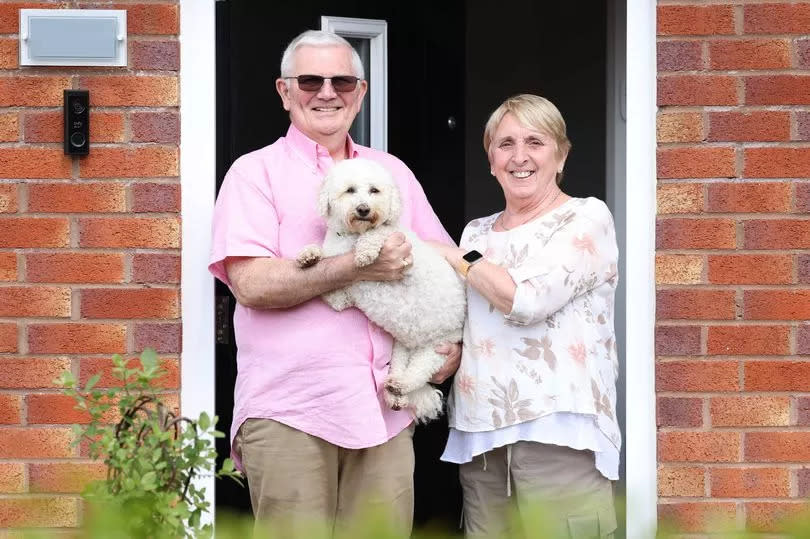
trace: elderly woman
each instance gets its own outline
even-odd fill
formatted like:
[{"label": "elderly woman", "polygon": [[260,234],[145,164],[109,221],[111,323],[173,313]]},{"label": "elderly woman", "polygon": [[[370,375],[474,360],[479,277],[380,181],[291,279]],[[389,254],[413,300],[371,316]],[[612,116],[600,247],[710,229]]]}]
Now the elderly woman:
[{"label": "elderly woman", "polygon": [[559,188],[570,145],[562,115],[550,101],[534,95],[518,95],[507,100],[490,115],[483,138],[492,173],[505,193],[505,210],[470,222],[463,232],[460,249],[445,248],[445,257],[467,281],[468,310],[461,363],[455,378],[449,405],[450,436],[442,460],[459,463],[463,490],[465,530],[468,536],[512,537],[521,533],[508,527],[518,522],[528,535],[536,504],[542,504],[549,519],[544,537],[611,537],[616,526],[611,480],[618,479],[620,433],[615,414],[617,362],[613,323],[614,297],[617,280],[617,248],[612,217],[605,204],[596,198],[571,198]]}]

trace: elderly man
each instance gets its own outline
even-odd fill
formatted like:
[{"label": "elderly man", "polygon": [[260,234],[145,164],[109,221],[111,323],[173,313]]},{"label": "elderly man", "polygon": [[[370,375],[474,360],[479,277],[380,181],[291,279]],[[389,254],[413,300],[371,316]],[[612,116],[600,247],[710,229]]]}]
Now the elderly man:
[{"label": "elderly man", "polygon": [[[351,253],[328,258],[310,269],[300,270],[293,260],[303,246],[322,241],[326,224],[316,212],[317,193],[325,173],[339,160],[363,157],[384,164],[394,176],[404,198],[401,222],[425,240],[451,243],[410,169],[391,155],[355,144],[347,134],[367,90],[360,58],[347,41],[332,33],[308,31],[295,38],[284,52],[276,88],[292,122],[286,135],[271,145],[238,158],[228,172],[217,200],[210,271],[231,288],[238,302],[234,318],[238,351],[238,372],[231,434],[233,453],[247,477],[256,520],[285,521],[300,530],[300,523],[319,519],[329,529],[348,520],[365,504],[391,511],[403,533],[410,533],[413,511],[413,454],[411,418],[406,412],[389,410],[380,397],[392,351],[392,338],[354,308],[335,313],[318,296],[358,280],[400,280],[410,261],[410,245],[400,233],[390,236],[375,264],[356,269]],[[438,350],[447,355],[446,364],[433,381],[440,382],[456,370],[460,356],[460,345],[447,343]]]}]

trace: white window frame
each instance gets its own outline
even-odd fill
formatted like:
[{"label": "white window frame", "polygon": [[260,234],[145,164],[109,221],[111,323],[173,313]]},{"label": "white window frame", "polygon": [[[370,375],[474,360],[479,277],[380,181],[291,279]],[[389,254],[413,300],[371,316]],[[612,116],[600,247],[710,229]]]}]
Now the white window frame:
[{"label": "white window frame", "polygon": [[[654,536],[657,508],[655,399],[654,378],[654,292],[655,156],[656,138],[655,125],[656,37],[655,2],[650,0],[627,0],[627,50],[634,52],[627,57],[627,122],[625,199],[627,208],[626,257],[626,338],[627,468],[627,538],[644,539]],[[207,271],[216,180],[215,144],[216,126],[211,119],[215,117],[215,0],[180,0],[181,26],[181,68],[180,77],[181,151],[180,168],[182,196],[182,281],[183,345],[181,367],[181,404],[183,414],[193,418],[203,411],[211,414],[215,411],[214,279]],[[211,477],[197,480],[206,488],[206,501],[215,508],[214,481]]]},{"label": "white window frame", "polygon": [[381,151],[387,151],[388,135],[388,106],[387,81],[388,77],[387,38],[387,22],[383,20],[339,17],[331,16],[321,16],[321,30],[332,32],[345,38],[350,37],[370,40],[370,72],[365,75],[370,82],[369,88],[370,146]]}]

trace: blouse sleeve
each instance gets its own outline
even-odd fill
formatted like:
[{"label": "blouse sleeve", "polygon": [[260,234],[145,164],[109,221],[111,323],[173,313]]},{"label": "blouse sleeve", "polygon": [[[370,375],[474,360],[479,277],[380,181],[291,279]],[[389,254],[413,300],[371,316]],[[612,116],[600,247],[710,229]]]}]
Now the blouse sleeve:
[{"label": "blouse sleeve", "polygon": [[[605,283],[616,279],[618,255],[613,219],[606,205],[600,201],[592,207],[586,208],[553,234],[546,245],[515,266],[507,269],[517,286],[511,312],[504,317],[511,322],[520,325],[532,325],[543,321],[554,314],[575,298]],[[515,259],[520,260],[520,246],[510,246],[517,255]],[[525,246],[526,251],[530,253],[529,246]]]}]

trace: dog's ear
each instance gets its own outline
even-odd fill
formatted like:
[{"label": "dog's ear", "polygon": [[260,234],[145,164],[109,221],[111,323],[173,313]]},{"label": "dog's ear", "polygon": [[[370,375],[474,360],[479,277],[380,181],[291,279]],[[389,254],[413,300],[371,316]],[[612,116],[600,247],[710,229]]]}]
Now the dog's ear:
[{"label": "dog's ear", "polygon": [[385,222],[391,225],[396,225],[399,220],[401,212],[401,200],[399,188],[396,182],[393,178],[390,178],[390,192],[388,218]]},{"label": "dog's ear", "polygon": [[330,201],[328,183],[326,180],[322,185],[319,193],[318,202],[318,211],[320,215],[324,218],[328,218],[331,213]]}]

